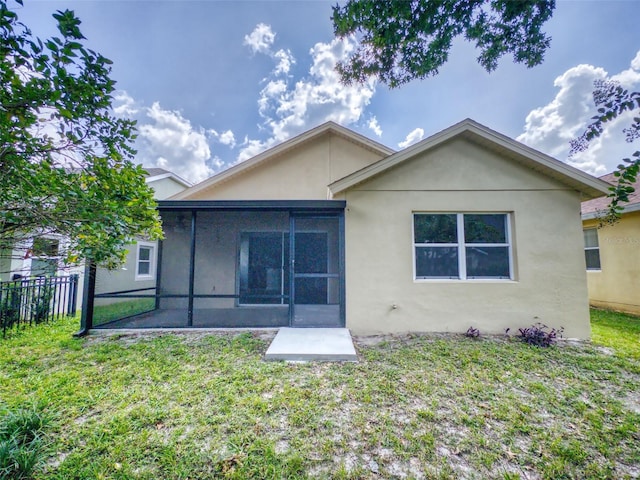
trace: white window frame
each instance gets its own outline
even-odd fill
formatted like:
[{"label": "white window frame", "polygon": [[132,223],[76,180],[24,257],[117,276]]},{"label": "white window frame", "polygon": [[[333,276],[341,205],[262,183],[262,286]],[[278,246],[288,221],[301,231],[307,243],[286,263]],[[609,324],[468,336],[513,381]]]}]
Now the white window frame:
[{"label": "white window frame", "polygon": [[[596,238],[597,246],[595,247],[587,247],[585,242],[584,251],[585,249],[585,265],[587,271],[602,271],[602,260],[600,254],[598,228],[593,227],[591,228],[583,228],[583,236],[585,231],[591,230],[595,230],[596,234]],[[601,267],[595,268],[590,268],[586,263],[586,251],[590,250],[598,250],[598,260]]]},{"label": "white window frame", "polygon": [[[140,241],[137,244],[135,267],[135,281],[142,281],[151,280],[155,279],[156,263],[157,243]],[[142,260],[142,262],[149,262],[149,274],[140,274],[139,271],[140,261],[140,252],[141,248],[146,248],[150,249],[149,260]]]},{"label": "white window frame", "polygon": [[[511,212],[466,212],[462,213],[458,212],[437,212],[417,211],[412,213],[411,219],[413,275],[414,282],[459,282],[463,281],[468,282],[509,282],[514,281],[514,270],[512,237],[511,224]],[[466,253],[466,247],[507,247],[508,255],[509,273],[509,277],[490,277],[476,278],[467,276]],[[416,269],[416,251],[418,247],[442,247],[457,248],[458,252],[458,277],[418,277]],[[504,215],[506,219],[506,243],[465,243],[464,238],[464,215]],[[458,243],[415,243],[415,215],[456,215],[457,239]]]}]

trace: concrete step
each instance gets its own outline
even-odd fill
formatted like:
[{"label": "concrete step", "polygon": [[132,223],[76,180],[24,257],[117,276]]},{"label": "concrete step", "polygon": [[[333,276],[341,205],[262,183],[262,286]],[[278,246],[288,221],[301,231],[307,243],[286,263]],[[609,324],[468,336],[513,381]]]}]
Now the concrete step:
[{"label": "concrete step", "polygon": [[357,356],[349,330],[345,328],[296,328],[282,327],[278,332],[264,356],[264,360],[269,361],[283,360],[288,361],[329,361],[342,362],[346,361],[357,362]]}]

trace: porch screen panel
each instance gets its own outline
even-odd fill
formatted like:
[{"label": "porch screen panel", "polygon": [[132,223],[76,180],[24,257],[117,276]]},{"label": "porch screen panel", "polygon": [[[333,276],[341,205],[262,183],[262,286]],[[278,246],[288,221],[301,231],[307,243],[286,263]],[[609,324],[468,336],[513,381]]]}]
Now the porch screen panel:
[{"label": "porch screen panel", "polygon": [[315,217],[305,218],[296,218],[295,225],[295,297],[294,302],[299,305],[303,304],[324,305],[339,305],[340,299],[339,220],[335,217]]},{"label": "porch screen panel", "polygon": [[[155,309],[156,281],[155,274],[158,246],[158,242],[144,242],[144,260],[141,260],[138,243],[127,246],[127,253],[125,263],[119,267],[111,270],[99,267],[96,270],[95,292],[93,318],[93,326],[107,328],[125,328],[132,327],[130,320]],[[146,268],[145,273],[139,276],[140,263]]]},{"label": "porch screen panel", "polygon": [[289,252],[289,215],[285,212],[268,212],[260,213],[248,212],[240,215],[236,220],[237,240],[237,276],[238,306],[262,305],[283,306],[289,304],[289,291],[290,287],[289,268],[290,259]]},{"label": "porch screen panel", "polygon": [[160,211],[163,225],[164,238],[162,242],[162,250],[160,266],[160,282],[158,306],[160,310],[167,311],[171,310],[175,317],[180,319],[179,323],[187,325],[187,316],[190,274],[191,236],[191,211]]}]

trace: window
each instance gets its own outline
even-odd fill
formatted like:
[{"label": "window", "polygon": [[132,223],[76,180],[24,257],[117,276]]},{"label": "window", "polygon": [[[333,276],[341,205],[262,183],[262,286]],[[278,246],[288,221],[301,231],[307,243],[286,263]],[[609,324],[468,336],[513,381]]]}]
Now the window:
[{"label": "window", "polygon": [[287,297],[289,293],[289,234],[282,232],[242,232],[240,240],[239,265],[240,276],[239,283],[239,304],[244,305],[277,304],[288,303]]},{"label": "window", "polygon": [[138,242],[137,247],[136,271],[135,278],[136,281],[147,280],[153,279],[155,274],[155,251],[156,247],[154,243],[144,242]]},{"label": "window", "polygon": [[586,266],[587,270],[601,270],[597,229],[595,228],[583,230],[584,236]]},{"label": "window", "polygon": [[503,213],[495,214],[464,214],[458,213],[446,214],[415,213],[414,220],[415,279],[512,279],[512,273],[509,216]]},{"label": "window", "polygon": [[56,239],[41,237],[34,238],[30,253],[32,257],[30,274],[33,276],[54,276],[58,269],[60,242]]}]

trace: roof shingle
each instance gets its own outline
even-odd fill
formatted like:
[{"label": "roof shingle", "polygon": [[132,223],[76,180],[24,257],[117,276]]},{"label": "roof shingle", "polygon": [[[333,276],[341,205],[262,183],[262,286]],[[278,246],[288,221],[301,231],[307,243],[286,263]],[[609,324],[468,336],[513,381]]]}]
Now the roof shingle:
[{"label": "roof shingle", "polygon": [[[601,197],[586,201],[581,204],[581,214],[583,215],[605,210],[608,208],[610,201],[609,197]],[[623,205],[625,207],[637,204],[640,204],[640,177],[639,175],[634,184],[635,191],[629,197],[629,202]],[[617,177],[615,177],[614,172],[602,176],[598,178],[613,185],[617,184]]]}]

